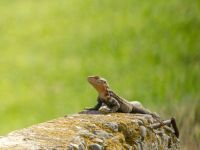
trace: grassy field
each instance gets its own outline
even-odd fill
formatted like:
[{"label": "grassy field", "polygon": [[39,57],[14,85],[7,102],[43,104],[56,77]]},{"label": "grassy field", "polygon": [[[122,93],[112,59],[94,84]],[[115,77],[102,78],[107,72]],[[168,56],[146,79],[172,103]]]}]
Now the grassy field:
[{"label": "grassy field", "polygon": [[0,113],[0,134],[3,135],[13,130],[17,129],[58,117],[77,112],[86,107],[94,105],[97,93],[85,80],[88,75],[98,74],[106,78],[114,90],[123,97],[132,100],[139,100],[148,108],[161,114],[164,118],[168,118],[172,116],[176,116],[181,132],[182,149],[192,148],[197,149],[200,137],[200,24],[200,1],[196,0],[175,0],[163,1],[159,0],[147,1],[128,0],[124,1],[118,0],[87,0],[83,1],[79,0],[59,0],[55,1],[51,0],[20,0],[16,1],[6,0],[0,0]]}]

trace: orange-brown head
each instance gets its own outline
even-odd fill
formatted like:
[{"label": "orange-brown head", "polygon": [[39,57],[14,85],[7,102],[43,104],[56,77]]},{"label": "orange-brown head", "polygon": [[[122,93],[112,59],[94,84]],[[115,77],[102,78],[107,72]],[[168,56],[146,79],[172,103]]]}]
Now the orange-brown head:
[{"label": "orange-brown head", "polygon": [[100,95],[106,95],[108,91],[107,91],[109,87],[109,86],[106,79],[103,78],[99,76],[88,76],[88,82],[97,90]]}]

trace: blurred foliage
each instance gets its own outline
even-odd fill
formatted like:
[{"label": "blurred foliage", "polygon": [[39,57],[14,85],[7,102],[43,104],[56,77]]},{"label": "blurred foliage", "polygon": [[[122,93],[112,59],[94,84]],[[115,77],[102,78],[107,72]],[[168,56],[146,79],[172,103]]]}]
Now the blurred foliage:
[{"label": "blurred foliage", "polygon": [[[96,74],[103,76],[109,81],[112,88],[123,97],[132,100],[139,100],[146,106],[152,110],[156,111],[166,117],[176,116],[181,128],[185,121],[184,116],[191,116],[194,122],[199,124],[199,118],[195,119],[192,116],[199,116],[200,112],[198,108],[196,111],[191,111],[200,101],[200,7],[200,1],[196,0],[175,0],[163,1],[159,0],[147,1],[128,0],[124,1],[118,0],[59,0],[55,1],[51,0],[20,0],[16,1],[12,0],[0,0],[0,99],[1,103],[0,108],[0,134],[4,134],[14,129],[20,128],[67,114],[77,112],[85,107],[94,105],[96,98],[96,91],[86,82],[86,76]],[[192,134],[191,137],[197,136]]]}]

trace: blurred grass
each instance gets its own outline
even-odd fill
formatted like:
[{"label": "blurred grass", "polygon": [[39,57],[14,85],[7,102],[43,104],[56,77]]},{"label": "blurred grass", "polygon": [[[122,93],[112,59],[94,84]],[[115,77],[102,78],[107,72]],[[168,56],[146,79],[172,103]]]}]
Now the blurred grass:
[{"label": "blurred grass", "polygon": [[192,145],[196,149],[200,135],[200,112],[198,106],[200,102],[200,4],[199,0],[175,0],[163,1],[159,0],[147,1],[125,0],[127,1],[113,0],[87,0],[83,1],[79,0],[59,0],[55,1],[49,0],[21,0],[17,1],[7,0],[0,0],[0,108],[0,134],[5,134],[12,130],[24,127],[67,114],[77,112],[87,106],[91,106],[95,104],[96,94],[95,90],[87,83],[86,78],[89,75],[98,74],[108,79],[112,88],[119,94],[124,97],[131,100],[139,100],[146,106],[152,110],[157,111],[165,117],[175,116],[183,133],[181,139],[182,143],[185,144],[184,148]]}]

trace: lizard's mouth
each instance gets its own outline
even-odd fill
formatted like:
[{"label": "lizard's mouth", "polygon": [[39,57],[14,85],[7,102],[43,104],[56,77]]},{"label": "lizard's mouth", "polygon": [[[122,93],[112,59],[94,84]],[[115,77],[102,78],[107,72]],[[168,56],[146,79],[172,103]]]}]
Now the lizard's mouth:
[{"label": "lizard's mouth", "polygon": [[94,83],[95,81],[95,80],[99,79],[99,76],[95,76],[97,75],[93,76],[88,76],[88,78],[87,79],[89,83]]},{"label": "lizard's mouth", "polygon": [[93,76],[88,76],[88,78],[87,79],[89,83],[93,83],[94,81],[93,80]]}]

